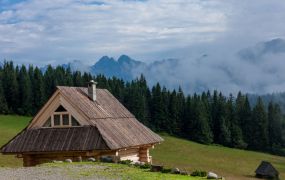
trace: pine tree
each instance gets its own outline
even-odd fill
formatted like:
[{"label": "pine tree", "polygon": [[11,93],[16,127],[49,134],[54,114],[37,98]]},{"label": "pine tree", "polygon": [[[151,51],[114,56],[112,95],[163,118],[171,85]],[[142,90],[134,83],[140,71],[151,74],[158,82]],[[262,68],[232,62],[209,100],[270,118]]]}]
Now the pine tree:
[{"label": "pine tree", "polygon": [[253,110],[252,115],[252,123],[250,124],[251,128],[251,135],[249,139],[249,147],[250,149],[259,150],[267,150],[268,144],[268,123],[266,114],[265,110],[264,105],[261,98],[259,97],[257,101],[257,103]]},{"label": "pine tree", "polygon": [[64,77],[65,75],[64,79],[65,79],[64,83],[65,81],[64,85],[69,86],[73,86],[74,85],[73,82],[73,78],[71,68],[69,65],[65,70]]},{"label": "pine tree", "polygon": [[32,113],[32,92],[31,83],[30,78],[25,66],[23,64],[19,72],[19,78],[18,76],[19,82],[19,93],[20,105],[17,111],[21,114],[24,115],[31,115]]},{"label": "pine tree", "polygon": [[193,123],[191,126],[191,136],[193,137],[189,137],[195,141],[205,144],[209,144],[213,142],[213,135],[209,125],[209,121],[207,111],[205,105],[200,99],[199,97],[194,97],[194,101],[192,105],[193,110],[193,114],[191,123]]},{"label": "pine tree", "polygon": [[[223,93],[219,93],[217,101],[215,109],[216,109],[215,119],[214,123],[215,121],[214,128],[215,126],[214,133],[215,133],[217,137],[216,138],[216,143],[220,144],[227,143],[226,140],[227,139],[222,139],[222,136],[219,134],[223,131],[224,135],[223,137],[227,136],[231,136],[225,131],[227,131],[228,125],[230,123],[227,123],[228,119],[226,119],[226,98],[221,94]],[[227,138],[229,137],[226,137]]]},{"label": "pine tree", "polygon": [[163,106],[165,106],[165,104],[163,104],[163,99],[161,87],[159,83],[157,83],[152,89],[151,109],[151,123],[153,124],[153,128],[157,131],[165,131],[164,127],[167,126],[164,124],[166,117],[164,116],[166,116],[163,109]]},{"label": "pine tree", "polygon": [[[243,141],[243,136],[241,126],[240,118],[238,113],[241,113],[236,111],[238,110],[237,105],[237,103],[235,107],[233,105],[233,98],[231,94],[230,97],[227,103],[227,113],[228,119],[231,135],[231,147],[239,148],[243,149],[246,148],[247,144]],[[240,103],[238,98],[236,102]],[[244,108],[240,111],[243,112]],[[244,103],[244,101],[240,102],[243,103]]]},{"label": "pine tree", "polygon": [[225,107],[225,115],[223,116],[222,117],[220,121],[220,138],[219,136],[220,142],[221,144],[226,146],[230,146],[232,142],[231,131],[231,124],[233,120],[234,116],[232,101],[233,100],[229,99],[226,104]]},{"label": "pine tree", "polygon": [[181,87],[179,87],[177,94],[177,101],[178,117],[176,124],[177,122],[177,124],[174,130],[174,133],[179,136],[183,135],[182,134],[182,119],[184,118],[183,116],[185,108],[185,97]]},{"label": "pine tree", "polygon": [[192,106],[192,100],[190,96],[187,96],[185,100],[185,106],[183,114],[183,118],[181,124],[181,132],[182,136],[188,139],[191,139],[191,129],[193,112],[191,111],[193,111]]},{"label": "pine tree", "polygon": [[32,80],[33,88],[33,105],[34,103],[33,114],[34,114],[43,106],[45,99],[45,94],[44,87],[43,76],[40,70],[36,67],[33,74],[33,82]]},{"label": "pine tree", "polygon": [[220,126],[220,120],[222,119],[220,110],[219,106],[221,105],[219,101],[218,94],[218,92],[216,91],[214,91],[211,103],[211,122],[210,127],[212,127],[212,130],[215,144],[216,143],[221,143],[219,142]]},{"label": "pine tree", "polygon": [[252,119],[252,113],[249,101],[247,96],[246,95],[245,100],[243,106],[243,110],[239,118],[241,118],[238,120],[242,122],[241,127],[243,135],[243,138],[246,143],[248,143],[247,140],[250,139],[251,133],[251,127],[253,126]]},{"label": "pine tree", "polygon": [[8,109],[7,103],[5,98],[3,89],[2,85],[2,81],[1,76],[0,74],[0,114],[7,114],[9,112]]},{"label": "pine tree", "polygon": [[79,87],[83,87],[84,85],[84,84],[81,73],[80,71],[77,71],[73,73],[73,79],[72,77],[74,86]]},{"label": "pine tree", "polygon": [[56,83],[55,72],[51,65],[50,64],[47,68],[47,69],[44,75],[44,80],[45,84],[44,82],[45,97],[45,101],[49,100],[48,99],[56,89]]},{"label": "pine tree", "polygon": [[169,118],[171,122],[172,123],[168,125],[171,126],[171,133],[175,133],[177,134],[179,130],[180,114],[178,105],[179,107],[178,103],[178,99],[176,91],[175,90],[171,93],[170,97],[168,110],[169,112]]},{"label": "pine tree", "polygon": [[282,116],[280,106],[277,104],[273,104],[273,102],[270,102],[268,106],[268,121],[269,125],[268,126],[269,144],[271,148],[271,150],[275,151],[276,149],[281,148],[282,142]]},{"label": "pine tree", "polygon": [[16,113],[17,111],[19,102],[18,101],[18,88],[17,77],[16,75],[17,73],[14,67],[13,62],[9,61],[11,62],[4,62],[3,69],[3,73],[2,82],[4,93],[7,103],[9,110],[12,113]]},{"label": "pine tree", "polygon": [[161,103],[162,114],[160,115],[161,119],[161,123],[162,131],[165,132],[172,134],[173,133],[174,125],[175,125],[170,118],[169,111],[168,112],[170,92],[164,87],[163,86],[161,94],[162,98],[162,105]]},{"label": "pine tree", "polygon": [[220,121],[220,129],[219,140],[220,144],[224,145],[225,146],[230,146],[233,144],[231,144],[232,142],[231,139],[232,141],[231,137],[232,139],[231,135],[231,131],[227,123],[228,120],[226,119],[228,118],[222,117]]}]

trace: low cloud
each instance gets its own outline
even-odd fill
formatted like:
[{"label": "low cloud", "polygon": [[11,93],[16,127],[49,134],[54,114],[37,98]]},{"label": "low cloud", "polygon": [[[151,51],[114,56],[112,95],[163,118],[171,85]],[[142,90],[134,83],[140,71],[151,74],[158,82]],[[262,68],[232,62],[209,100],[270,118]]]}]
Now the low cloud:
[{"label": "low cloud", "polygon": [[116,57],[122,54],[127,54],[136,59],[149,63],[160,59],[175,58],[181,60],[176,68],[167,65],[147,73],[153,83],[158,80],[172,87],[176,87],[180,84],[189,92],[199,91],[209,89],[216,89],[228,92],[236,92],[240,90],[247,92],[256,92],[261,93],[285,90],[284,79],[284,53],[268,53],[261,56],[253,62],[243,59],[238,56],[239,51],[254,44],[276,38],[284,38],[285,2],[278,0],[229,1],[213,0],[116,0],[111,1],[105,0],[26,0],[8,1],[0,1],[0,57],[4,59],[13,60],[17,63],[33,64],[41,66],[48,64],[62,64],[77,59],[89,65],[93,64],[104,55]]},{"label": "low cloud", "polygon": [[[188,93],[200,92],[210,90],[218,90],[228,94],[232,93],[236,94],[240,91],[250,93],[258,93],[260,94],[276,92],[283,92],[285,89],[285,53],[281,51],[273,53],[271,52],[264,53],[250,58],[250,59],[241,57],[239,51],[231,53],[226,53],[222,56],[214,54],[206,54],[199,56],[181,59],[175,64],[171,63],[171,61],[155,68],[156,69],[136,69],[135,73],[139,74],[140,72],[144,72],[151,85],[159,82],[168,87],[177,89],[180,85]],[[257,45],[241,51],[249,51],[253,53],[259,50],[260,43]],[[218,52],[217,47],[211,47],[214,49]],[[274,45],[268,48],[276,47]]]}]

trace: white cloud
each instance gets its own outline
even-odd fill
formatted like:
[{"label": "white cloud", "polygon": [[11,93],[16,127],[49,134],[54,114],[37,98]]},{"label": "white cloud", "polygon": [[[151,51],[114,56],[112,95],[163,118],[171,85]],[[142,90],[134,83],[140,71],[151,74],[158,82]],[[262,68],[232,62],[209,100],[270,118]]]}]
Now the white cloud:
[{"label": "white cloud", "polygon": [[[0,52],[4,58],[6,57],[14,59],[19,62],[26,62],[40,60],[39,64],[44,64],[46,60],[55,59],[59,62],[67,61],[67,57],[73,59],[80,59],[92,62],[97,58],[103,55],[118,55],[124,53],[128,53],[133,55],[153,53],[156,51],[166,51],[171,48],[185,46],[202,41],[207,41],[215,39],[216,34],[226,31],[226,18],[222,10],[223,4],[216,2],[203,2],[195,0],[187,0],[167,1],[163,0],[149,1],[123,1],[119,0],[107,1],[45,0],[41,1],[32,0],[10,5],[9,9],[1,12],[0,20],[1,28],[0,32],[2,37],[0,44]],[[10,46],[5,46],[8,39]],[[211,6],[220,7],[216,9]],[[48,51],[48,55],[44,54]]]},{"label": "white cloud", "polygon": [[[278,37],[285,37],[285,26],[283,22],[285,18],[285,2],[278,0],[243,0],[239,1],[233,0],[146,0],[142,1],[128,0],[28,0],[16,3],[0,2],[0,55],[2,59],[12,59],[18,63],[32,63],[38,65],[43,65],[49,63],[60,64],[77,58],[88,64],[94,63],[100,56],[107,55],[116,57],[122,54],[127,54],[136,59],[147,62],[167,58],[178,58],[183,59],[181,67],[174,78],[167,76],[167,68],[159,72],[174,85],[184,83],[188,91],[196,91],[195,87],[225,90],[229,92],[235,92],[239,90],[250,92],[265,92],[280,91],[285,89],[285,73],[284,54],[268,56],[256,64],[242,61],[235,57],[235,53],[241,49],[263,41]],[[197,62],[197,58],[204,54],[208,54],[208,59]],[[161,77],[161,81],[167,80]]]}]

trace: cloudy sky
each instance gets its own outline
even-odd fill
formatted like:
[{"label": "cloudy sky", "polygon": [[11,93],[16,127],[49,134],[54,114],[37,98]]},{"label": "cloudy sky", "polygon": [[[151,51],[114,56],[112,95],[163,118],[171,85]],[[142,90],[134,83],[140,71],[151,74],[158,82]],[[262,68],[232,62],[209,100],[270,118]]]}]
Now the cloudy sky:
[{"label": "cloudy sky", "polygon": [[[252,47],[261,42],[269,41],[273,38],[285,38],[285,2],[280,0],[161,0],[40,0],[0,0],[0,58],[14,61],[18,63],[42,65],[49,64],[59,64],[78,59],[87,64],[94,64],[101,56],[106,55],[117,57],[122,54],[129,54],[132,58],[149,63],[155,60],[170,58],[183,59],[183,70],[179,77],[186,81],[192,82],[187,86],[194,86],[193,82],[206,83],[217,81],[207,87],[225,89],[231,91],[242,90],[252,92],[262,92],[282,91],[285,87],[284,83],[280,84],[285,78],[277,82],[273,78],[281,76],[284,69],[279,67],[284,54],[278,54],[277,63],[263,62],[257,65],[248,62],[244,63],[240,60],[236,60],[233,56],[241,49]],[[195,64],[198,57],[206,53],[210,59],[199,64]],[[264,69],[271,65],[277,68],[276,72],[268,75]],[[261,74],[265,74],[269,82],[274,80],[273,84],[263,84],[264,78]],[[229,76],[224,72],[231,72],[231,77],[218,81],[222,76]],[[244,82],[237,76],[254,76],[250,78],[245,78]],[[198,67],[202,71],[197,72]],[[238,82],[230,82],[238,79]],[[259,81],[255,85],[253,81]],[[191,69],[194,65],[196,69]],[[252,75],[252,71],[257,74]],[[200,78],[205,75],[205,79]]]}]

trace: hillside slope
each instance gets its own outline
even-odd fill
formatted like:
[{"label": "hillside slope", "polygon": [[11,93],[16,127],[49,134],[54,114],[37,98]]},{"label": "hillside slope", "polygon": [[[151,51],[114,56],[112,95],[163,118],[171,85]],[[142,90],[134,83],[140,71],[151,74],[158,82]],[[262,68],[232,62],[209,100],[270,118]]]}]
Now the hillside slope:
[{"label": "hillside slope", "polygon": [[[268,154],[234,149],[218,146],[213,146],[203,145],[189,141],[165,135],[161,135],[165,140],[164,142],[154,148],[151,152],[155,164],[162,164],[169,167],[177,167],[191,171],[196,170],[203,170],[216,172],[220,175],[232,180],[239,179],[253,179],[254,172],[256,168],[262,160],[270,161],[279,170],[281,179],[285,179],[285,157],[276,156]],[[11,138],[18,133],[21,129],[25,127],[28,122],[31,118],[19,116],[6,116],[0,115],[0,147]],[[21,166],[22,161],[13,157],[15,156],[6,156],[0,155],[0,166],[6,166],[10,167]]]},{"label": "hillside slope", "polygon": [[270,162],[277,168],[280,173],[281,179],[285,179],[285,157],[282,157],[268,154],[250,151],[241,150],[218,146],[210,145],[204,145],[189,141],[169,136],[162,136],[166,141],[158,145],[151,152],[153,159],[154,163],[163,164],[171,167],[176,166],[180,168],[184,168],[189,171],[197,169],[216,172],[220,175],[232,180],[239,179],[253,179],[254,173],[255,170],[262,160],[265,160]]}]

